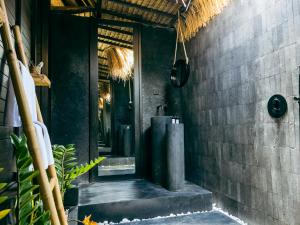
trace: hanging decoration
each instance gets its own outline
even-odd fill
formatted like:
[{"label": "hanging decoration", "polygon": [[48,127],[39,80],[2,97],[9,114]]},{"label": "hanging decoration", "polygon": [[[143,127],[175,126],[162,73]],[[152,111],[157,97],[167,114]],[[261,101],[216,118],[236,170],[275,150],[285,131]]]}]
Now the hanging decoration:
[{"label": "hanging decoration", "polygon": [[113,46],[110,46],[104,50],[105,55],[106,54],[107,58],[109,75],[115,80],[119,80],[126,81],[131,79],[133,75],[133,68],[134,64],[133,55],[133,51],[129,49],[122,48]]},{"label": "hanging decoration", "polygon": [[[170,76],[170,80],[172,85],[179,88],[184,86],[188,80],[190,72],[190,68],[189,61],[186,50],[181,27],[180,13],[178,10],[178,23],[177,28],[178,26],[177,32],[175,50],[173,65]],[[185,59],[181,59],[177,60],[177,57],[178,43],[181,39]]]},{"label": "hanging decoration", "polygon": [[[221,13],[224,8],[225,7],[229,4],[231,0],[192,0],[187,3],[185,7],[185,11],[183,14],[184,19],[181,18],[182,24],[182,28],[183,36],[184,40],[188,40],[195,36],[199,29],[206,26],[209,21],[215,16]],[[178,30],[178,25],[177,28]]]}]

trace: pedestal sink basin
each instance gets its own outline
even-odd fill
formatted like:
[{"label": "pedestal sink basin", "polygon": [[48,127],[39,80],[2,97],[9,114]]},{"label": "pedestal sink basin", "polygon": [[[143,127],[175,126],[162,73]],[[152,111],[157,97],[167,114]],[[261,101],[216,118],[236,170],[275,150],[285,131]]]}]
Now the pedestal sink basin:
[{"label": "pedestal sink basin", "polygon": [[170,116],[156,116],[151,118],[151,154],[152,176],[153,182],[160,185],[165,186],[167,166],[166,165],[166,154],[167,156],[166,149],[166,125],[172,123],[172,117]]}]

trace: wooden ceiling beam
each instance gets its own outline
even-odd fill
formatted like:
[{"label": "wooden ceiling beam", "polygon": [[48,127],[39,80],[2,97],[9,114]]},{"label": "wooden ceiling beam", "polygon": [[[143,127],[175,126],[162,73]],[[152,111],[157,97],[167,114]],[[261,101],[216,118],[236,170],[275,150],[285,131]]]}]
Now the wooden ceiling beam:
[{"label": "wooden ceiling beam", "polygon": [[165,12],[155,9],[147,7],[141,5],[128,2],[121,0],[108,0],[111,2],[128,7],[133,8],[144,11],[149,13],[158,14],[156,15],[167,17],[171,19],[175,16],[174,15],[169,13]]},{"label": "wooden ceiling beam", "polygon": [[109,36],[103,35],[101,35],[101,34],[97,36],[101,39],[105,39],[111,41],[119,42],[119,43],[131,46],[133,45],[133,43],[129,41],[121,40],[123,39],[114,38]]},{"label": "wooden ceiling beam", "polygon": [[102,73],[109,73],[109,71],[108,70],[104,70],[100,68],[98,68],[98,74],[99,72]]},{"label": "wooden ceiling beam", "polygon": [[63,2],[65,6],[76,6],[77,4],[76,0],[62,0],[62,2]]},{"label": "wooden ceiling beam", "polygon": [[121,12],[114,11],[103,9],[101,11],[102,13],[117,17],[124,19],[130,20],[138,24],[142,24],[148,26],[158,27],[163,28],[167,28],[171,29],[172,28],[168,25],[152,22],[144,19],[138,16],[133,16],[129,14],[119,13]]},{"label": "wooden ceiling beam", "polygon": [[100,19],[102,20],[99,20],[98,24],[101,25],[108,25],[112,26],[123,27],[132,28],[138,25],[137,23],[131,22],[126,22],[122,21],[114,20]]},{"label": "wooden ceiling beam", "polygon": [[98,25],[99,28],[102,29],[114,32],[123,34],[133,36],[133,32],[127,31],[122,30],[118,28],[115,28],[107,26],[102,25]]},{"label": "wooden ceiling beam", "polygon": [[56,13],[70,14],[74,14],[90,12],[94,12],[95,10],[95,8],[91,7],[85,7],[79,6],[81,7],[75,6],[51,6],[51,12]]},{"label": "wooden ceiling beam", "polygon": [[102,73],[98,74],[98,79],[105,79],[105,80],[109,79],[109,74],[100,74]]},{"label": "wooden ceiling beam", "polygon": [[108,40],[100,40],[101,42],[109,45],[120,47],[130,49],[132,50],[134,48],[124,45],[123,45],[119,43],[115,43]]},{"label": "wooden ceiling beam", "polygon": [[101,12],[102,4],[102,0],[96,0],[96,18],[101,19]]}]

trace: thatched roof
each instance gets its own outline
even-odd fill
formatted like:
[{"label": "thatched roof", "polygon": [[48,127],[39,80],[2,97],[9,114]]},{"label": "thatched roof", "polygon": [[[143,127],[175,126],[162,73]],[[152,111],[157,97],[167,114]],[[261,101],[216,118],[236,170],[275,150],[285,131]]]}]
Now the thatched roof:
[{"label": "thatched roof", "polygon": [[103,50],[109,46],[113,46],[132,49],[133,45],[133,27],[137,24],[142,24],[148,26],[153,26],[165,28],[172,28],[176,27],[177,21],[177,14],[178,10],[184,11],[184,4],[189,5],[187,12],[182,13],[182,27],[184,39],[187,40],[193,37],[199,29],[207,24],[213,16],[217,15],[228,4],[230,0],[51,0],[51,11],[58,13],[66,13],[75,14],[81,16],[94,16],[99,19],[99,26],[98,35],[99,43],[98,47],[99,65],[99,71],[101,76],[106,76],[108,73],[106,56]]},{"label": "thatched roof", "polygon": [[199,29],[206,26],[209,21],[215,16],[222,12],[225,6],[229,4],[231,0],[193,0],[190,5],[188,10],[185,14],[185,19],[181,19],[182,23],[182,29],[183,35],[185,40],[188,40],[195,36]]}]

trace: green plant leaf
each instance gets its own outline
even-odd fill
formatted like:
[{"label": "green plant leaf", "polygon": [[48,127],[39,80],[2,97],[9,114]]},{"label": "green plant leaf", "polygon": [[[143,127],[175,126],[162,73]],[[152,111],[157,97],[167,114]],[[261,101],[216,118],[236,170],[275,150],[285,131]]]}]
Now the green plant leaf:
[{"label": "green plant leaf", "polygon": [[9,198],[6,196],[0,196],[0,204],[1,204],[7,200]]},{"label": "green plant leaf", "polygon": [[23,183],[27,181],[30,181],[34,178],[39,174],[39,171],[28,171],[30,172],[25,172],[20,174],[20,179],[22,184]]},{"label": "green plant leaf", "polygon": [[7,209],[0,211],[0,220],[7,216],[11,211],[11,209]]},{"label": "green plant leaf", "polygon": [[7,187],[7,183],[0,183],[0,190],[1,190]]},{"label": "green plant leaf", "polygon": [[31,193],[35,190],[39,188],[39,185],[32,185],[28,186],[28,187],[23,189],[23,190],[20,191],[20,195],[22,196],[26,194],[27,193]]},{"label": "green plant leaf", "polygon": [[[40,193],[36,191],[39,187],[39,185],[34,184],[33,180],[39,175],[39,171],[31,171],[30,167],[32,163],[32,159],[29,153],[27,142],[25,135],[18,137],[15,135],[11,135],[11,141],[15,147],[16,151],[16,163],[18,171],[17,176],[17,181],[18,186],[17,190],[17,213],[16,215],[20,225],[29,225],[27,224],[36,225],[40,225],[45,224],[50,225],[50,217],[45,215],[47,214],[43,208],[43,205],[40,200]],[[41,223],[41,218],[44,220]]]}]

